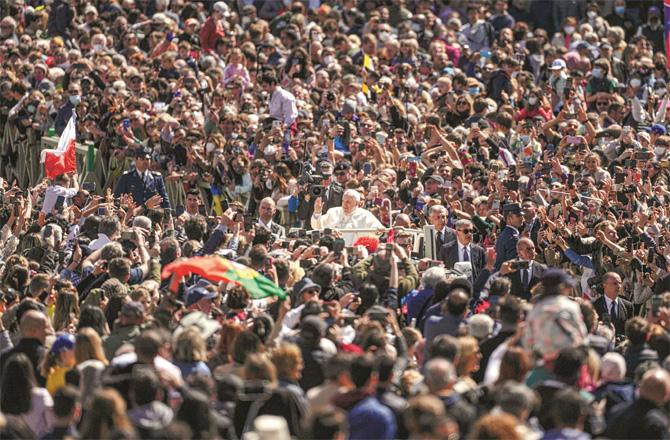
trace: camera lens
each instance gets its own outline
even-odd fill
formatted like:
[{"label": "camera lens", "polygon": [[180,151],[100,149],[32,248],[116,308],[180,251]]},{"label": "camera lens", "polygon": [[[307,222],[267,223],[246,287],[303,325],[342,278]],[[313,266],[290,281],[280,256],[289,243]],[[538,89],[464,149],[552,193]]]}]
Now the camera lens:
[{"label": "camera lens", "polygon": [[323,193],[323,187],[319,185],[315,186],[314,185],[311,189],[311,195],[314,197],[320,197]]},{"label": "camera lens", "polygon": [[334,93],[330,92],[327,92],[326,97],[326,99],[330,101],[334,101],[335,100],[335,96]]}]

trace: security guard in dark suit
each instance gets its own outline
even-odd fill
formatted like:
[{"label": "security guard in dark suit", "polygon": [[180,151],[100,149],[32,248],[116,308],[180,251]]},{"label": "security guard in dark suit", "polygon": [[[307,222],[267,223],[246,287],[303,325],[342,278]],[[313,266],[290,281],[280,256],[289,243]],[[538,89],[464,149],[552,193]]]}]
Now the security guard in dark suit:
[{"label": "security guard in dark suit", "polygon": [[139,206],[143,204],[150,198],[157,194],[161,196],[163,200],[161,204],[161,208],[170,209],[170,204],[162,175],[157,172],[150,171],[151,157],[152,150],[149,148],[141,148],[135,151],[135,169],[126,172],[119,178],[113,195],[117,198],[124,194],[131,194],[136,204]]},{"label": "security guard in dark suit", "polygon": [[506,225],[496,240],[496,256],[495,269],[499,270],[501,265],[506,261],[517,258],[517,243],[519,239],[519,230],[523,224],[523,218],[520,205],[517,203],[509,203],[503,206],[503,214]]}]

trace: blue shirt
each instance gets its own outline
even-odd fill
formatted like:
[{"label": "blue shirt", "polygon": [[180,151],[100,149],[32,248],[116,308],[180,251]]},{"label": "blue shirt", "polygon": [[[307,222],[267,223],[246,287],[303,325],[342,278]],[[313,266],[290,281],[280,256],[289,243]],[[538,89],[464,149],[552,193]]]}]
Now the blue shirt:
[{"label": "blue shirt", "polygon": [[354,440],[358,439],[365,440],[373,439],[382,440],[386,439],[390,440],[394,438],[396,433],[396,421],[392,411],[387,407],[381,404],[376,397],[372,396],[363,400],[353,407],[348,413],[349,431],[349,439]]}]

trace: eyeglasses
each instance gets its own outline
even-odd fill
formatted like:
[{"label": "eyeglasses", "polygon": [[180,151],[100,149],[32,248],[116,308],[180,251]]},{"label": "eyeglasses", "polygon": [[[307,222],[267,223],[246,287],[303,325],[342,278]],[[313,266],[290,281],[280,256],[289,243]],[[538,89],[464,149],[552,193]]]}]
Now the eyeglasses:
[{"label": "eyeglasses", "polygon": [[462,230],[458,230],[462,233],[468,235],[473,233],[473,229],[460,229]]},{"label": "eyeglasses", "polygon": [[606,106],[610,104],[607,102],[598,102],[597,101],[596,106]]},{"label": "eyeglasses", "polygon": [[347,172],[345,171],[339,171],[334,173],[336,175],[334,176],[342,177],[347,175]]}]

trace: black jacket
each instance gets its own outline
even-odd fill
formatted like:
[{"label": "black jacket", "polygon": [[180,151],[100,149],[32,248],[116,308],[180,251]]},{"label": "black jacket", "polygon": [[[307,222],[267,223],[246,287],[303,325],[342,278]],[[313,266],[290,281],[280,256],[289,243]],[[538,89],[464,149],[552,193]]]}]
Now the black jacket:
[{"label": "black jacket", "polygon": [[511,281],[511,294],[526,300],[530,302],[531,296],[531,290],[536,284],[540,282],[542,276],[547,268],[546,266],[540,263],[533,261],[530,267],[531,273],[528,286],[524,286],[521,277],[521,270],[513,271],[505,276]]},{"label": "black jacket", "polygon": [[639,398],[631,403],[623,403],[613,409],[614,415],[611,423],[609,423],[604,437],[615,439],[626,439],[630,438],[641,439],[669,439],[668,430],[669,425],[666,411],[660,408],[652,401],[643,398]]},{"label": "black jacket", "polygon": [[46,350],[42,343],[36,339],[30,338],[22,338],[16,345],[16,346],[3,352],[0,356],[0,377],[2,377],[6,363],[10,356],[16,353],[23,353],[28,357],[33,365],[35,376],[40,386],[45,386],[46,382],[46,378],[42,377],[40,370],[40,365],[46,353]]},{"label": "black jacket", "polygon": [[253,429],[253,420],[260,415],[275,415],[284,418],[287,422],[289,430],[292,436],[300,438],[301,432],[301,426],[302,418],[306,415],[301,413],[299,402],[285,390],[279,389],[265,389],[246,385],[244,390],[236,400],[233,420],[237,437],[241,438],[246,426]]},{"label": "black jacket", "polygon": [[[621,297],[618,297],[617,302],[617,313],[616,317],[610,316],[610,319],[615,328],[616,335],[625,335],[625,322],[634,316],[634,309],[631,302]],[[609,314],[611,312],[607,309],[607,305],[604,294],[594,301],[593,306],[600,320],[605,313]]]}]

